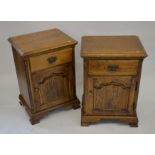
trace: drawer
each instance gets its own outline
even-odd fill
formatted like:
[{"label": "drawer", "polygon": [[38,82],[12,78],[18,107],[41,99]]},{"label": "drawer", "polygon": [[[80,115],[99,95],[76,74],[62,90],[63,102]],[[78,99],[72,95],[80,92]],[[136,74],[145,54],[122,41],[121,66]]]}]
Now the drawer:
[{"label": "drawer", "polygon": [[30,57],[30,60],[31,72],[34,72],[44,69],[51,67],[52,67],[63,64],[68,63],[72,61],[72,49],[70,48],[67,49],[58,51],[44,54],[38,56],[32,57]]},{"label": "drawer", "polygon": [[136,75],[138,70],[138,60],[91,60],[87,61],[89,62],[89,69],[88,74],[91,75]]}]

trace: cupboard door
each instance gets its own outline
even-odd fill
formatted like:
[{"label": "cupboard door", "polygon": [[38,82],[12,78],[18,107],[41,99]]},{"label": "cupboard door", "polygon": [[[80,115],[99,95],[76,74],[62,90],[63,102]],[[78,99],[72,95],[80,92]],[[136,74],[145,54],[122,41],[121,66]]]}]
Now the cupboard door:
[{"label": "cupboard door", "polygon": [[72,99],[73,97],[73,75],[72,64],[62,65],[64,66],[55,67],[42,71],[34,73],[32,76],[33,81],[34,97],[34,102],[35,102],[37,106],[36,107],[37,111],[45,109],[51,107],[53,107],[68,101]]},{"label": "cupboard door", "polygon": [[133,114],[134,94],[136,87],[136,81],[134,77],[130,76],[107,76],[103,77],[89,77],[88,82],[88,95],[86,101],[86,109],[85,109],[87,114],[100,115],[126,115]]}]

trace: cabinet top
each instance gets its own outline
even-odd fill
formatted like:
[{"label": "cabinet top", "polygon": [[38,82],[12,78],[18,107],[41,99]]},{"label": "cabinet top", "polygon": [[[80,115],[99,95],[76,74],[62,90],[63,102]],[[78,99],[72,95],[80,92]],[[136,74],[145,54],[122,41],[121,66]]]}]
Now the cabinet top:
[{"label": "cabinet top", "polygon": [[84,36],[82,39],[82,47],[81,56],[83,57],[87,57],[91,58],[95,57],[100,58],[143,58],[147,56],[147,55],[144,48],[139,39],[137,36]]},{"label": "cabinet top", "polygon": [[76,41],[67,35],[63,32],[58,29],[49,29],[51,30],[42,31],[28,34],[12,37],[8,39],[9,41],[16,50],[23,56],[32,54],[41,52],[42,51],[59,48],[63,47],[77,44],[77,41]]}]

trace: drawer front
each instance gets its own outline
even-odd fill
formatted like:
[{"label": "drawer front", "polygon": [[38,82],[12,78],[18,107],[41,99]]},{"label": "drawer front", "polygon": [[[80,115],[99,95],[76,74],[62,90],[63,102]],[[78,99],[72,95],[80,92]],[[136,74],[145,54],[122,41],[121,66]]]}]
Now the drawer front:
[{"label": "drawer front", "polygon": [[91,75],[135,75],[137,74],[138,66],[138,60],[89,60],[89,69],[88,74]]},{"label": "drawer front", "polygon": [[68,63],[72,61],[72,49],[71,48],[67,49],[58,51],[45,54],[40,55],[35,57],[32,57],[30,58],[31,72],[34,72],[44,69],[51,67],[52,67],[63,64]]}]

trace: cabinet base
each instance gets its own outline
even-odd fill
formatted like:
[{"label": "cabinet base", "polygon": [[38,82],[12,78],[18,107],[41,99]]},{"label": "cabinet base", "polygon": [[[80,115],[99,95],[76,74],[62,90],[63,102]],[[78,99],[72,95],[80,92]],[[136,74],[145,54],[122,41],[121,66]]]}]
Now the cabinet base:
[{"label": "cabinet base", "polygon": [[75,111],[77,109],[80,108],[80,101],[77,99],[76,99],[73,104],[72,107]]},{"label": "cabinet base", "polygon": [[136,123],[129,123],[130,127],[138,127],[138,122],[134,122]]},{"label": "cabinet base", "polygon": [[82,115],[81,120],[81,126],[89,126],[90,124],[97,123],[103,120],[118,120],[122,122],[128,123],[131,127],[138,127],[138,120],[137,116],[94,116]]},{"label": "cabinet base", "polygon": [[42,118],[50,112],[59,108],[64,108],[62,107],[66,108],[64,107],[70,107],[74,109],[80,108],[80,101],[76,98],[72,100],[71,100],[68,102],[63,103],[59,105],[46,109],[38,112],[32,113],[31,110],[26,103],[23,97],[21,96],[23,95],[19,95],[19,101],[20,105],[21,105],[25,107],[25,109],[29,115],[30,117],[30,121],[32,125],[39,123],[41,118]]}]

